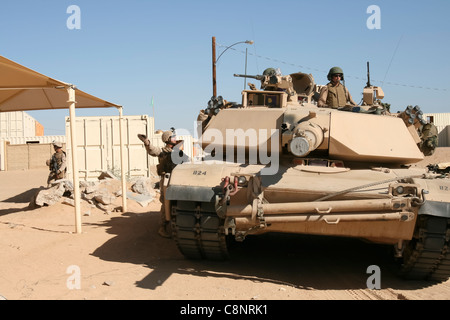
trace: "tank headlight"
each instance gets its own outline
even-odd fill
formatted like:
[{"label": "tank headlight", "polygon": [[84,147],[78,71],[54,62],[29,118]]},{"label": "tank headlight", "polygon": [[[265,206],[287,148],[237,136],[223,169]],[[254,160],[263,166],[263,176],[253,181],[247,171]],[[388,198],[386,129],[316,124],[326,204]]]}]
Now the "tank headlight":
[{"label": "tank headlight", "polygon": [[404,192],[404,187],[402,186],[398,186],[396,189],[397,194],[403,194]]},{"label": "tank headlight", "polygon": [[245,176],[241,176],[239,177],[238,178],[238,185],[240,185],[241,186],[246,184],[247,182],[247,180]]},{"label": "tank headlight", "polygon": [[302,157],[307,155],[310,151],[310,144],[308,140],[303,137],[295,137],[295,138],[291,140],[289,144],[290,150],[290,152],[294,155],[298,157]]}]

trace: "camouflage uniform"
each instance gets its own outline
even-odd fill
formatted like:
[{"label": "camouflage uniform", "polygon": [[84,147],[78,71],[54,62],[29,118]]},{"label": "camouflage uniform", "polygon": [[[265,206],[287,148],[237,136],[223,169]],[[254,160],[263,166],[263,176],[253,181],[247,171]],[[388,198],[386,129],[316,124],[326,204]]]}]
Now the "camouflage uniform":
[{"label": "camouflage uniform", "polygon": [[[163,142],[167,144],[162,148],[156,146],[152,146],[148,138],[144,135],[138,135],[139,139],[144,142],[145,147],[149,155],[154,157],[158,157],[157,173],[160,177],[160,200],[161,204],[160,217],[160,228],[158,232],[161,236],[166,237],[171,237],[166,228],[167,228],[168,222],[165,217],[164,185],[164,174],[172,172],[176,165],[172,159],[172,152],[174,151],[175,141],[171,140],[174,136],[172,131],[167,131],[163,133],[162,138]],[[182,159],[186,160],[186,157],[182,155]],[[183,152],[179,149],[180,153]]]},{"label": "camouflage uniform", "polygon": [[57,180],[64,179],[66,178],[66,173],[67,169],[66,164],[66,153],[62,149],[62,144],[56,141],[53,145],[56,152],[53,155],[51,159],[46,161],[46,163],[49,167],[50,171],[47,181],[47,187],[51,187],[53,182]]}]

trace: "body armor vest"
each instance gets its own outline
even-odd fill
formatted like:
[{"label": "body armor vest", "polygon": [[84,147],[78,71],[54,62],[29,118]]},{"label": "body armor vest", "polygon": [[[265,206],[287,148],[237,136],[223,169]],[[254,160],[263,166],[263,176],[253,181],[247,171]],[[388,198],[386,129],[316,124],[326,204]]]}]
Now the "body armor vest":
[{"label": "body armor vest", "polygon": [[330,84],[327,85],[328,89],[328,93],[326,103],[328,106],[333,108],[344,107],[347,103],[345,88],[341,83],[337,86],[333,86]]},{"label": "body armor vest", "polygon": [[66,169],[62,172],[58,174],[58,170],[61,168],[63,161],[63,157],[64,157],[67,155],[63,152],[59,153],[57,152],[53,154],[50,165],[50,170],[55,174],[57,179],[61,179],[64,178]]},{"label": "body armor vest", "polygon": [[158,157],[159,163],[157,166],[157,173],[160,177],[166,173],[171,173],[173,169],[174,169],[176,165],[172,162],[171,156],[172,150],[166,150],[166,148],[163,148],[163,149],[159,156]]}]

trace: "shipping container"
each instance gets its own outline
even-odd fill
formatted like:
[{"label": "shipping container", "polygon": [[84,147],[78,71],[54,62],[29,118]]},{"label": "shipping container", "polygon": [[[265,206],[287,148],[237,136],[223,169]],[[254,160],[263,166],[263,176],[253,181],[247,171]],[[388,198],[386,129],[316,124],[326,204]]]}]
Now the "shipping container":
[{"label": "shipping container", "polygon": [[[80,180],[95,180],[104,171],[110,171],[119,178],[121,174],[120,142],[119,127],[119,116],[100,116],[98,117],[77,117],[76,121],[78,166]],[[161,134],[154,134],[154,118],[144,115],[136,116],[123,116],[124,133],[123,131],[126,176],[128,180],[134,177],[151,177],[151,166],[158,164],[158,158],[148,155],[144,145],[140,139],[136,135],[145,133],[153,145],[162,147]],[[70,129],[70,122],[69,117],[66,117],[66,135],[68,174],[71,174],[72,167]],[[191,156],[193,152],[193,138],[189,135],[178,136],[178,139],[184,140],[184,150],[187,155]]]},{"label": "shipping container", "polygon": [[13,137],[3,138],[6,140],[12,145],[27,144],[33,143],[46,144],[50,144],[56,141],[63,143],[67,142],[66,141],[66,136],[64,135],[55,135],[53,136],[37,136],[17,137]]},{"label": "shipping container", "polygon": [[[77,154],[79,174],[80,180],[95,180],[104,171],[109,171],[116,175],[120,178],[121,172],[120,141],[119,120],[119,116],[100,116],[96,117],[76,117],[77,147]],[[138,176],[150,177],[150,162],[142,142],[138,139],[137,134],[141,133],[151,137],[154,130],[153,118],[151,118],[146,115],[138,116],[123,116],[124,133],[123,131],[126,177],[130,178]],[[70,133],[70,122],[69,117],[66,117],[66,133],[68,173],[70,176],[72,169],[72,151]]]},{"label": "shipping container", "polygon": [[14,112],[0,112],[0,137],[3,138],[11,137],[15,137],[36,136],[36,126],[37,121],[27,113],[23,111],[16,111]]}]

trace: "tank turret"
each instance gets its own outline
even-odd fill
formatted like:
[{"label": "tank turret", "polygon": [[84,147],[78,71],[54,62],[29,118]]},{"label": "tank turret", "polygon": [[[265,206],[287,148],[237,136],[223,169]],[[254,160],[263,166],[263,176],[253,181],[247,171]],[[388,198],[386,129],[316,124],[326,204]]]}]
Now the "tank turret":
[{"label": "tank turret", "polygon": [[[373,96],[360,106],[352,106],[337,109],[325,108],[318,108],[313,98],[316,85],[312,76],[304,73],[296,73],[285,76],[272,74],[268,75],[243,75],[237,74],[233,76],[253,78],[261,81],[261,89],[243,90],[241,104],[231,103],[225,104],[222,97],[211,99],[205,112],[208,116],[208,124],[203,126],[203,131],[208,130],[216,134],[205,134],[202,140],[203,147],[213,148],[225,157],[229,152],[237,153],[238,149],[256,152],[261,148],[272,150],[277,143],[276,149],[284,156],[302,157],[326,155],[335,159],[361,163],[408,165],[423,160],[425,155],[430,155],[437,145],[430,136],[430,130],[422,133],[425,126],[433,127],[420,116],[422,112],[419,107],[409,107],[402,113],[393,115],[385,111],[384,107]],[[245,142],[237,143],[236,139],[222,139],[220,144],[215,143],[217,134],[225,138],[232,129],[237,136],[239,132],[250,135],[251,130],[265,131],[264,135],[250,138]],[[364,90],[376,91],[380,100],[381,88],[370,86],[370,79]],[[277,132],[279,140],[273,141],[273,132]]]}]

